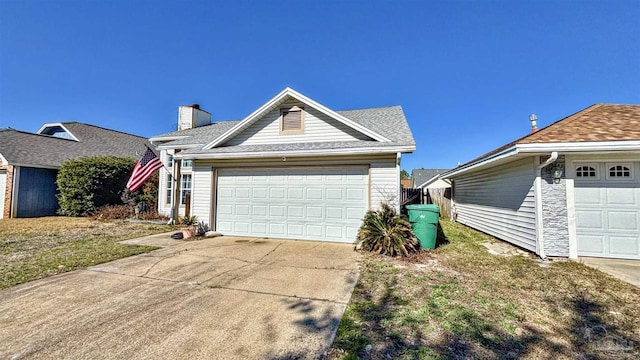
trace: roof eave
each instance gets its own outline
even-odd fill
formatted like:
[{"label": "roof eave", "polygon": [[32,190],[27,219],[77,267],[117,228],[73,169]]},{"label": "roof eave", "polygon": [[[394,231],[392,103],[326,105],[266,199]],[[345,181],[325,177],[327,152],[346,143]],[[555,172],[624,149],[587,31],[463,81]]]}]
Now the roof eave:
[{"label": "roof eave", "polygon": [[177,159],[240,159],[278,157],[296,157],[320,155],[327,155],[331,156],[346,155],[387,154],[407,153],[415,151],[415,146],[395,146],[393,147],[356,148],[338,149],[321,149],[307,150],[285,151],[240,152],[228,153],[180,154],[173,155]]}]

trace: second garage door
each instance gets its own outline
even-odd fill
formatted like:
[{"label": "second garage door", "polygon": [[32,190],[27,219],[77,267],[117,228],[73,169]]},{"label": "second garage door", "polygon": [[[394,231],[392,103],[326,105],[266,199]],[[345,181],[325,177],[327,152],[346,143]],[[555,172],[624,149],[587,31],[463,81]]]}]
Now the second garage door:
[{"label": "second garage door", "polygon": [[580,163],[576,167],[575,194],[576,224],[576,231],[579,256],[587,256],[632,259],[640,259],[640,182],[638,178],[640,170],[639,162],[631,162],[615,163]]},{"label": "second garage door", "polygon": [[344,242],[353,243],[361,221],[368,207],[368,168],[345,167],[341,168],[297,168],[275,169],[232,169],[218,171],[216,206],[216,229],[226,235],[251,236]]}]

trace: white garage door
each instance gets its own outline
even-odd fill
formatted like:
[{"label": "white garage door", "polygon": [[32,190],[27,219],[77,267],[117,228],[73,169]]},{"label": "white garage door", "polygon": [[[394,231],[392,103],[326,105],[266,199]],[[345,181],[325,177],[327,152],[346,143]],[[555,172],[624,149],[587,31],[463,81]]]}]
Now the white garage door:
[{"label": "white garage door", "polygon": [[586,256],[632,259],[640,259],[640,164],[636,162],[614,163],[600,163],[582,163],[575,165],[575,194],[576,216],[576,229],[578,249],[578,255]]},{"label": "white garage door", "polygon": [[3,218],[4,210],[5,194],[6,182],[6,170],[0,170],[0,219],[2,219]]},{"label": "white garage door", "polygon": [[357,231],[368,206],[368,168],[321,168],[254,169],[250,170],[219,170],[217,182],[217,200],[216,229],[226,235],[251,236],[346,242],[354,242]]}]

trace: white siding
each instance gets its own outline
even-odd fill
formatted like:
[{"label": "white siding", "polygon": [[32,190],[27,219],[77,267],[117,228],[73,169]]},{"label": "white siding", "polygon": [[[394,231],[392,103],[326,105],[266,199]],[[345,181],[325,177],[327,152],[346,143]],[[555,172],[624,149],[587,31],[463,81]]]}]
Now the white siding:
[{"label": "white siding", "polygon": [[392,159],[381,161],[371,162],[370,175],[371,200],[370,207],[373,211],[379,208],[381,202],[385,202],[394,208],[398,206],[400,198],[399,189],[399,173],[396,165],[395,155]]},{"label": "white siding", "polygon": [[534,158],[527,158],[469,174],[464,174],[454,179],[454,192],[455,210],[457,214],[457,221],[471,227],[529,250],[536,251],[536,235],[535,222],[536,218],[534,185],[536,176]]},{"label": "white siding", "polygon": [[304,130],[304,134],[280,134],[280,106],[266,114],[263,118],[259,119],[246,129],[224,144],[228,146],[239,145],[254,145],[259,144],[313,142],[340,141],[363,140],[370,140],[367,136],[362,134],[310,107],[305,106]]},{"label": "white siding", "polygon": [[0,219],[2,219],[4,214],[5,193],[6,187],[6,170],[0,170]]},{"label": "white siding", "polygon": [[197,216],[198,220],[210,224],[211,218],[211,210],[212,170],[211,166],[199,165],[194,164],[192,172],[191,212],[191,214]]}]

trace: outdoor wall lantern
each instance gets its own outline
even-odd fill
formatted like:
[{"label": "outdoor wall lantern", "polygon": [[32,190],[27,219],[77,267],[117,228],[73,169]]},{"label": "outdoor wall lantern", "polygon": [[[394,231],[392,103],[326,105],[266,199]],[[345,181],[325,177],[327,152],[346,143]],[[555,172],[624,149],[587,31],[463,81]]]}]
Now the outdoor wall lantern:
[{"label": "outdoor wall lantern", "polygon": [[562,163],[556,163],[551,169],[551,173],[554,183],[559,184],[562,177],[564,170],[564,164]]}]

